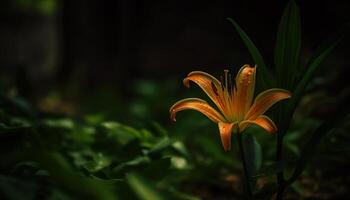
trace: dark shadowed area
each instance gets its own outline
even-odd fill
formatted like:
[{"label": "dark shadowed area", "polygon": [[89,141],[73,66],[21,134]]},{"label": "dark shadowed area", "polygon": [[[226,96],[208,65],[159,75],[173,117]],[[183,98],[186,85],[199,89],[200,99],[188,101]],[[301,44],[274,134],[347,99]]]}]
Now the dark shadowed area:
[{"label": "dark shadowed area", "polygon": [[[276,197],[276,174],[283,172],[285,177],[293,176],[293,172],[308,145],[315,144],[316,156],[309,158],[305,169],[285,191],[285,199],[342,199],[350,195],[350,178],[348,174],[350,154],[349,116],[350,89],[347,76],[350,72],[349,40],[350,5],[347,0],[328,1],[324,0],[295,1],[300,10],[301,38],[300,55],[295,73],[290,75],[295,81],[290,87],[283,85],[275,65],[275,55],[284,50],[275,46],[278,28],[287,0],[262,1],[253,0],[191,1],[167,1],[116,0],[110,1],[86,0],[1,0],[0,5],[0,105],[0,199],[73,199],[90,197],[94,199],[188,199],[245,199],[241,161],[233,134],[232,151],[226,153],[222,148],[217,126],[204,116],[192,111],[180,112],[176,123],[171,123],[169,116],[169,107],[177,101],[186,97],[199,97],[209,101],[208,97],[194,83],[189,90],[183,86],[182,81],[191,71],[206,71],[219,79],[226,68],[235,76],[244,64],[256,65],[255,60],[237,31],[227,18],[233,18],[249,37],[260,51],[265,61],[266,69],[276,73],[268,78],[274,83],[268,88],[255,87],[259,90],[274,87],[289,89],[294,95],[297,87],[308,70],[308,64],[324,41],[331,40],[341,31],[343,36],[339,43],[325,57],[308,81],[302,96],[297,102],[295,112],[289,113],[291,123],[284,123],[282,115],[288,115],[287,102],[275,107],[267,113],[279,125],[288,124],[284,138],[283,154],[284,162],[275,162],[277,136],[265,133],[261,128],[254,126],[248,129],[249,135],[254,135],[254,141],[258,141],[262,159],[261,169],[252,179],[253,191],[256,199],[270,199]],[[308,143],[320,126],[330,131],[321,134],[315,143]],[[286,32],[293,34],[296,30],[292,28]],[[273,165],[273,170],[265,170]]]}]

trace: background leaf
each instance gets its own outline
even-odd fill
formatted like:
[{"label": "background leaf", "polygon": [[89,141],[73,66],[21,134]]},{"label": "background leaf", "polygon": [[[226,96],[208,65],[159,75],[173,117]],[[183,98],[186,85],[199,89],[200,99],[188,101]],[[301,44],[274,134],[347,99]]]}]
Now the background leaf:
[{"label": "background leaf", "polygon": [[295,110],[304,93],[307,86],[315,75],[316,70],[317,70],[322,62],[331,52],[339,43],[343,39],[344,35],[345,29],[342,29],[336,33],[336,34],[320,45],[320,46],[310,60],[303,71],[302,75],[299,81],[292,94],[292,97],[288,103],[288,107],[285,114],[286,118],[281,124],[280,127],[281,133],[283,134],[287,131]]},{"label": "background leaf", "polygon": [[291,89],[293,85],[295,75],[298,69],[301,43],[301,28],[300,21],[299,10],[294,0],[290,0],[285,9],[279,25],[276,42],[275,49],[275,63],[277,74],[279,81],[279,86],[285,89]]},{"label": "background leaf", "polygon": [[150,183],[148,183],[145,179],[140,176],[133,173],[132,173],[128,175],[127,180],[130,186],[141,200],[163,200],[162,196],[152,187]]},{"label": "background leaf", "polygon": [[46,153],[42,152],[38,153],[38,151],[35,156],[39,163],[47,169],[51,178],[57,182],[64,188],[83,198],[87,198],[99,200],[113,200],[118,199],[117,196],[112,193],[110,186],[104,183],[97,180],[81,177],[74,173],[69,164],[63,156],[58,153],[54,153],[48,152]]},{"label": "background leaf", "polygon": [[[334,127],[343,122],[349,114],[350,110],[350,105],[347,100],[345,104],[346,105],[340,105],[334,114],[329,116],[329,118],[324,121],[313,133],[311,137],[305,145],[301,153],[301,155],[297,162],[296,168],[295,169],[292,175],[288,180],[288,183],[293,183],[300,176],[306,165],[311,159],[312,157],[315,153],[318,146],[321,142],[324,137],[332,131]],[[346,99],[349,100],[349,98]]]},{"label": "background leaf", "polygon": [[257,80],[260,84],[257,84],[258,90],[261,89],[259,90],[265,89],[272,85],[272,80],[271,75],[267,68],[264,60],[260,52],[255,45],[248,36],[235,21],[231,18],[227,18],[233,25],[236,30],[243,41],[254,60],[259,69],[257,75]]}]

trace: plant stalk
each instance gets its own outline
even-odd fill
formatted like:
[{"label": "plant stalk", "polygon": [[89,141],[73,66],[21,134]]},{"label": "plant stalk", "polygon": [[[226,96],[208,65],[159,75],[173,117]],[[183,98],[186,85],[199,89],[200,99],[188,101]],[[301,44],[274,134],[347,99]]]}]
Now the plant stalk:
[{"label": "plant stalk", "polygon": [[276,200],[283,200],[284,192],[287,186],[283,180],[283,183],[279,183],[277,190]]},{"label": "plant stalk", "polygon": [[253,196],[250,181],[250,177],[248,171],[247,164],[245,156],[244,146],[243,143],[243,139],[242,135],[238,129],[237,133],[238,137],[238,144],[241,158],[244,172],[246,187],[246,189],[248,196],[249,199],[252,199]]},{"label": "plant stalk", "polygon": [[[277,183],[278,187],[277,190],[277,195],[276,200],[282,200],[285,188],[285,185],[284,174],[282,170],[281,172],[277,173]],[[283,133],[279,132],[277,135],[276,158],[276,162],[280,162],[282,159],[282,155],[283,137]]]}]

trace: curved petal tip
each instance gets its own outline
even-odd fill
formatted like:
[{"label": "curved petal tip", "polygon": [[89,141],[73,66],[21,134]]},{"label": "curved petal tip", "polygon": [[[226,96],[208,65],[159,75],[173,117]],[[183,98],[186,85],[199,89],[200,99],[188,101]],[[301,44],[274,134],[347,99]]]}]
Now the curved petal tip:
[{"label": "curved petal tip", "polygon": [[221,140],[223,147],[225,151],[229,151],[231,147],[231,140],[232,130],[234,126],[234,123],[228,123],[220,122],[218,123],[220,134]]},{"label": "curved petal tip", "polygon": [[175,116],[176,118],[176,113],[183,110],[194,110],[198,111],[206,116],[210,119],[215,122],[224,121],[225,119],[224,117],[213,108],[205,101],[201,99],[195,98],[186,98],[188,99],[183,99],[175,103],[170,109],[170,117],[172,121],[176,121]]},{"label": "curved petal tip", "polygon": [[189,88],[190,86],[190,80],[188,78],[184,78],[183,83],[185,87]]}]

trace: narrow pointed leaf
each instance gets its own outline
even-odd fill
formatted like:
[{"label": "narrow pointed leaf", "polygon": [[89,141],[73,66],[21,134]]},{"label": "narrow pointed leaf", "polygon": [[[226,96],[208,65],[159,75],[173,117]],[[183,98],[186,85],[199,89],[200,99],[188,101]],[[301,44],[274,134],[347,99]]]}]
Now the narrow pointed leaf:
[{"label": "narrow pointed leaf", "polygon": [[315,53],[317,53],[311,60],[307,66],[307,69],[298,84],[294,92],[293,93],[293,98],[291,102],[293,106],[296,106],[294,100],[299,101],[305,90],[305,89],[310,81],[314,76],[316,71],[320,65],[321,63],[325,58],[339,43],[342,39],[343,37],[341,36],[334,41],[322,51],[318,51]]},{"label": "narrow pointed leaf", "polygon": [[290,0],[284,10],[279,26],[277,34],[277,38],[275,48],[275,64],[279,82],[280,86],[286,89],[291,89],[294,81],[295,75],[298,69],[301,43],[301,30],[299,10],[294,0]]},{"label": "narrow pointed leaf", "polygon": [[127,180],[130,186],[139,198],[139,199],[144,200],[161,200],[164,198],[152,187],[153,186],[149,183],[143,178],[138,175],[131,173],[130,175],[129,173]]},{"label": "narrow pointed leaf", "polygon": [[302,97],[309,82],[311,81],[320,65],[322,62],[339,43],[343,39],[344,35],[345,29],[341,29],[332,37],[320,45],[318,49],[309,61],[305,68],[306,69],[302,72],[302,76],[298,82],[294,91],[291,99],[289,102],[287,111],[285,115],[287,118],[279,127],[281,134],[285,134],[288,128],[292,118],[295,110],[299,102]]},{"label": "narrow pointed leaf", "polygon": [[74,172],[68,162],[61,154],[54,152],[45,152],[41,149],[30,152],[37,162],[42,166],[49,172],[51,179],[55,181],[59,185],[65,189],[73,192],[77,197],[81,197],[81,199],[94,199],[98,200],[102,199],[107,200],[114,200],[118,199],[116,195],[112,192],[112,188],[108,183],[94,179],[85,178],[78,175]]},{"label": "narrow pointed leaf", "polygon": [[227,18],[233,25],[236,30],[250,53],[254,61],[258,67],[259,69],[259,73],[257,73],[257,81],[259,82],[258,86],[262,85],[261,86],[261,89],[265,89],[272,85],[271,81],[272,81],[270,72],[269,72],[267,68],[264,60],[260,52],[255,45],[248,36],[235,21],[231,18]]}]

